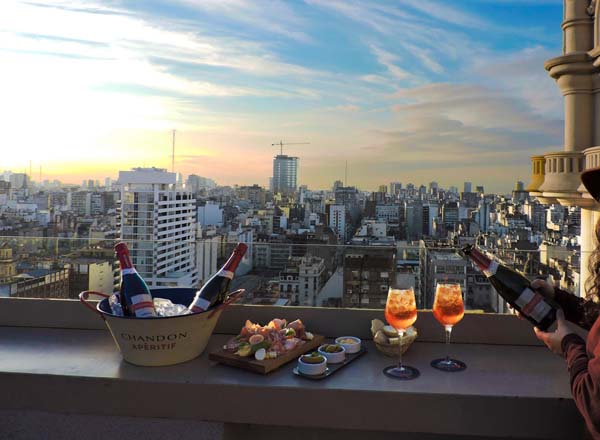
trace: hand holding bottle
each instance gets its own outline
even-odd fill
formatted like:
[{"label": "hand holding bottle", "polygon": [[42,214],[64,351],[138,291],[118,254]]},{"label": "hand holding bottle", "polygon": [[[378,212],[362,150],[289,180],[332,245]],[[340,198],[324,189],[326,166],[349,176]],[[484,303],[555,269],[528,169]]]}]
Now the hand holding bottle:
[{"label": "hand holding bottle", "polygon": [[533,328],[537,338],[541,341],[553,352],[561,356],[565,356],[562,349],[562,339],[569,334],[578,333],[576,326],[565,319],[564,313],[561,308],[556,312],[557,328],[554,332],[545,332],[535,327]]},{"label": "hand holding bottle", "polygon": [[531,282],[531,286],[533,290],[537,291],[543,295],[544,297],[554,299],[555,295],[555,289],[553,285],[544,280],[540,279],[536,279]]}]

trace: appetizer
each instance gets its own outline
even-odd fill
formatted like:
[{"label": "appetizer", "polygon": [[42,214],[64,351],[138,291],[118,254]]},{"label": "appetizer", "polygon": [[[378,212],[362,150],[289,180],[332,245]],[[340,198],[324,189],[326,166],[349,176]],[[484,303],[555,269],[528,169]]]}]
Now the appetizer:
[{"label": "appetizer", "polygon": [[253,355],[257,360],[273,359],[283,354],[292,350],[308,341],[313,339],[313,335],[305,329],[304,324],[299,319],[289,323],[284,319],[276,319],[271,320],[265,327],[247,320],[239,335],[229,340],[223,349],[242,357],[248,357]]}]

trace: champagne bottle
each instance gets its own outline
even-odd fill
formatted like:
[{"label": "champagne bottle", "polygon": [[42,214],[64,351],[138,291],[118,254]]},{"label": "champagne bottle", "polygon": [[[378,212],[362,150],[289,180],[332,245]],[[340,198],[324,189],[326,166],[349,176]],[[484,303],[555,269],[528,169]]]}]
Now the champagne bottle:
[{"label": "champagne bottle", "polygon": [[122,242],[115,245],[115,251],[120,263],[121,273],[120,299],[124,315],[126,316],[145,317],[153,317],[157,316],[150,291],[146,283],[138,273],[131,262],[127,245]]},{"label": "champagne bottle", "polygon": [[529,280],[524,276],[516,271],[491,259],[475,247],[468,245],[462,249],[462,252],[468,256],[479,268],[487,278],[495,289],[515,310],[519,311],[521,315],[540,329],[545,331],[556,319],[556,309],[554,303],[551,299],[545,297],[531,288]]},{"label": "champagne bottle", "polygon": [[233,278],[237,268],[247,250],[247,245],[243,243],[238,243],[228,260],[219,271],[212,276],[197,292],[188,309],[193,313],[203,312],[218,303],[224,301],[228,291],[230,283]]}]

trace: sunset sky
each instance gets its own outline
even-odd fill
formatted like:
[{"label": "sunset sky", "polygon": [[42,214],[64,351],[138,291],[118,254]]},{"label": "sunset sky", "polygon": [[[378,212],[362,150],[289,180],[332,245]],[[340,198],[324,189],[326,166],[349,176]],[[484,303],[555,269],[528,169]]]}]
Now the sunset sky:
[{"label": "sunset sky", "polygon": [[84,179],[116,178],[118,171],[141,165],[171,168],[171,129],[177,129],[176,171],[213,178],[220,184],[268,184],[276,142],[311,142],[284,148],[284,153],[300,157],[299,183],[314,188],[330,187],[333,181],[344,177],[344,162],[348,161],[348,183],[369,190],[392,181],[461,186],[466,179],[495,192],[508,192],[517,180],[530,181],[530,155],[562,149],[563,113],[562,96],[543,68],[544,60],[560,55],[562,2],[555,0],[356,1],[350,0],[180,0],[158,1],[0,0],[0,169],[21,172],[32,162],[36,181],[41,163],[43,178],[79,183]]}]

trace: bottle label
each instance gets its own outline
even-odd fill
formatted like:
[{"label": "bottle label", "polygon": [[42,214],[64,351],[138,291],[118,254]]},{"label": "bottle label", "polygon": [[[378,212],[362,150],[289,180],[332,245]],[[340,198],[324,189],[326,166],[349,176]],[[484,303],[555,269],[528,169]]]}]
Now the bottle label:
[{"label": "bottle label", "polygon": [[151,295],[145,294],[139,294],[131,297],[131,301],[132,303],[131,308],[134,313],[136,317],[151,317],[156,316],[153,301]]},{"label": "bottle label", "polygon": [[121,270],[122,274],[124,275],[136,273],[136,272],[135,268],[125,268]]},{"label": "bottle label", "polygon": [[483,270],[484,275],[487,277],[489,277],[495,275],[498,267],[500,265],[494,260],[492,260],[487,268]]},{"label": "bottle label", "polygon": [[198,297],[197,296],[191,306],[191,310],[194,312],[200,312],[208,310],[210,306],[210,302],[204,298]]},{"label": "bottle label", "polygon": [[542,321],[551,310],[551,306],[545,301],[541,295],[528,288],[526,288],[517,299],[515,302],[519,307],[521,312],[526,315],[529,316],[539,323]]},{"label": "bottle label", "polygon": [[219,271],[218,275],[230,279],[230,280],[234,278],[234,272],[223,269]]}]

